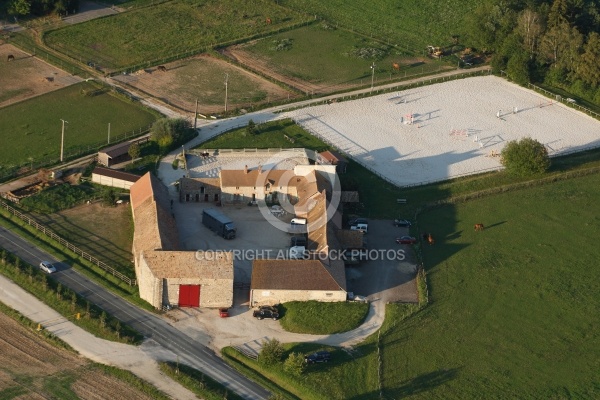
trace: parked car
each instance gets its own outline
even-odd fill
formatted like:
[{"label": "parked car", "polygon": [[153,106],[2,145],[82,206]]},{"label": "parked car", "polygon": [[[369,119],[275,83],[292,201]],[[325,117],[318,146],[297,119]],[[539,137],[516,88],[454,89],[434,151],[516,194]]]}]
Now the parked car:
[{"label": "parked car", "polygon": [[355,302],[359,302],[364,303],[368,302],[368,300],[365,296],[357,295],[356,295],[352,292],[348,292],[347,294],[349,302],[350,301]]},{"label": "parked car", "polygon": [[307,245],[307,238],[303,236],[293,236],[291,239],[291,247],[300,246],[306,247]]},{"label": "parked car", "polygon": [[42,271],[49,274],[53,273],[57,271],[56,269],[51,262],[47,261],[42,261],[39,266]]},{"label": "parked car", "polygon": [[396,238],[396,243],[401,244],[415,244],[417,243],[417,239],[413,237],[409,236],[401,236],[403,237]]},{"label": "parked car", "polygon": [[394,226],[399,227],[409,227],[411,226],[411,222],[409,220],[403,219],[395,219],[394,222]]},{"label": "parked car", "polygon": [[219,315],[221,318],[225,318],[229,317],[229,309],[227,308],[219,308]]},{"label": "parked car", "polygon": [[319,351],[306,356],[305,357],[305,361],[307,364],[311,364],[327,362],[331,359],[331,353],[327,351]]},{"label": "parked car", "polygon": [[278,320],[279,318],[279,314],[277,308],[270,306],[260,306],[256,311],[255,309],[252,316],[260,320],[261,320],[265,318],[269,318],[274,320]]},{"label": "parked car", "polygon": [[348,223],[349,226],[353,226],[359,224],[368,224],[368,220],[364,218],[354,218],[356,219],[349,220]]}]

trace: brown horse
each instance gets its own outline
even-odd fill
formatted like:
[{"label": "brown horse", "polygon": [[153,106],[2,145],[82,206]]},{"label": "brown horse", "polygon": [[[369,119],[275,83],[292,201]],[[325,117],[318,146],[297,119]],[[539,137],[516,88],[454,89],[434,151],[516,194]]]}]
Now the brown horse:
[{"label": "brown horse", "polygon": [[474,230],[477,231],[483,231],[484,229],[484,225],[482,223],[478,223],[474,225]]},{"label": "brown horse", "polygon": [[395,62],[392,65],[394,70],[400,70],[400,64]]},{"label": "brown horse", "polygon": [[159,65],[157,68],[158,71],[165,72],[167,71],[167,68],[163,65]]},{"label": "brown horse", "polygon": [[9,54],[7,58],[7,62],[14,61],[15,59],[14,55],[10,54]]},{"label": "brown horse", "polygon": [[271,18],[267,17],[266,20],[266,24],[268,25],[272,24],[272,22]]},{"label": "brown horse", "polygon": [[432,235],[430,234],[428,234],[427,240],[429,244],[429,245],[433,245],[435,242],[435,241]]}]

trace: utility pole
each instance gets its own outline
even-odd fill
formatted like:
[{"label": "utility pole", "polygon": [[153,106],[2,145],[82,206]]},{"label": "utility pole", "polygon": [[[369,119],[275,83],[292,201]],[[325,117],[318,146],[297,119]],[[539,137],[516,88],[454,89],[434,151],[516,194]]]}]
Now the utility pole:
[{"label": "utility pole", "polygon": [[110,123],[108,123],[108,144],[110,144]]},{"label": "utility pole", "polygon": [[62,123],[61,138],[61,145],[60,156],[60,160],[61,164],[63,162],[64,146],[64,139],[65,123],[67,123],[69,122],[62,119],[61,118]]},{"label": "utility pole", "polygon": [[229,74],[225,73],[225,83],[224,81],[225,87],[225,112],[227,112],[228,106],[227,107],[228,95],[228,75]]},{"label": "utility pole", "polygon": [[371,88],[371,93],[372,93],[374,85],[374,77],[375,67],[376,67],[374,62],[373,62],[370,68],[372,69],[372,73]]},{"label": "utility pole", "polygon": [[194,117],[194,129],[198,128],[197,127],[197,123],[198,107],[198,98],[196,98],[195,114]]}]

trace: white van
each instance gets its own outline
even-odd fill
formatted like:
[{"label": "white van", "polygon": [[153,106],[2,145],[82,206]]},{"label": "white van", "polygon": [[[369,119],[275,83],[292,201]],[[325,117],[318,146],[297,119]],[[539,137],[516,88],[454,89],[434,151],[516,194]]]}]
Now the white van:
[{"label": "white van", "polygon": [[350,227],[351,230],[360,231],[365,234],[368,232],[368,226],[369,225],[360,223]]},{"label": "white van", "polygon": [[290,223],[292,225],[306,225],[307,221],[305,218],[293,218]]}]

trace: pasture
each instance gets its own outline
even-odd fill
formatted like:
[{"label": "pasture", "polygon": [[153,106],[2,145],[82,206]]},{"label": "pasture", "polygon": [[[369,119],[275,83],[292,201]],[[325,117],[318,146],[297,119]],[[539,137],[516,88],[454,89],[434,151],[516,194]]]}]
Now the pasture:
[{"label": "pasture", "polygon": [[[406,47],[396,47],[341,29],[337,29],[328,23],[322,22],[290,31],[277,34],[243,45],[233,46],[224,50],[224,54],[306,93],[327,93],[359,86],[370,85],[372,77],[371,64],[375,63],[374,83],[379,84],[417,74],[429,73],[448,66],[423,56],[416,57],[407,52]],[[394,63],[398,63],[398,69],[393,68]]]},{"label": "pasture", "polygon": [[[398,325],[393,322],[394,314],[386,316],[387,332],[383,335],[385,396],[389,398],[457,398],[488,397],[595,398],[600,395],[600,334],[596,328],[600,322],[600,275],[598,238],[600,234],[600,221],[595,204],[600,192],[600,175],[596,174],[467,202],[457,206],[447,206],[423,213],[419,219],[419,230],[435,235],[436,245],[423,248],[431,298],[430,306]],[[474,232],[474,223],[484,223],[484,231]]]},{"label": "pasture", "polygon": [[[249,360],[242,361],[259,371],[266,377],[303,399],[379,399],[377,371],[377,346],[381,349],[383,398],[463,399],[468,398],[596,398],[600,395],[598,383],[600,367],[600,300],[597,295],[600,290],[600,249],[596,244],[600,231],[600,219],[594,206],[600,193],[600,173],[487,197],[454,206],[445,206],[422,213],[418,219],[420,232],[431,232],[436,240],[435,245],[423,248],[430,298],[429,305],[417,312],[412,305],[388,304],[379,344],[375,334],[354,348],[350,356],[338,350],[329,364],[311,368],[299,379],[285,373],[280,366],[266,369]],[[308,353],[309,342],[288,346],[289,351]],[[474,224],[481,222],[486,228],[482,231],[474,232]],[[446,197],[445,191],[440,191],[439,198]]]},{"label": "pasture", "polygon": [[281,0],[280,4],[289,8],[312,15],[317,15],[328,21],[371,37],[379,38],[393,45],[403,46],[407,45],[419,54],[427,45],[438,46],[446,46],[451,44],[451,36],[455,34],[462,35],[466,30],[464,26],[464,17],[472,11],[479,2],[472,0],[467,1],[455,0],[449,0],[442,2],[431,0],[412,2],[401,2],[389,0],[373,0],[368,2],[336,0],[324,2],[317,0]]},{"label": "pasture", "polygon": [[[2,79],[0,95],[0,107],[30,98],[45,93],[53,91],[80,81],[80,79],[72,76],[61,70],[36,58],[9,44],[0,44],[0,75]],[[14,60],[7,62],[9,55],[14,56]]]},{"label": "pasture", "polygon": [[0,109],[0,129],[4,145],[0,147],[0,167],[10,168],[19,165],[28,165],[58,159],[60,155],[62,119],[66,120],[64,146],[66,155],[91,150],[108,142],[108,122],[113,140],[119,135],[138,133],[146,129],[156,119],[155,115],[136,104],[114,96],[92,83],[83,82]]},{"label": "pasture", "polygon": [[227,74],[227,92],[228,110],[239,108],[251,109],[256,106],[266,102],[286,99],[295,94],[285,90],[277,85],[238,67],[216,58],[204,55],[177,61],[165,65],[166,71],[159,71],[155,68],[144,69],[128,75],[116,75],[114,79],[128,84],[158,98],[166,99],[169,103],[189,112],[193,115],[196,98],[199,103],[199,113],[204,114],[220,112],[224,112],[225,96],[225,74]]},{"label": "pasture", "polygon": [[[48,32],[44,37],[45,44],[82,62],[95,64],[105,72],[125,68],[139,68],[161,63],[167,58],[173,59],[201,52],[216,45],[271,32],[305,21],[307,17],[266,0],[258,0],[250,2],[242,0],[223,2],[215,0],[200,1],[188,0],[175,0],[148,7],[140,8],[109,17],[97,19]],[[267,17],[272,22],[267,24]]]}]

